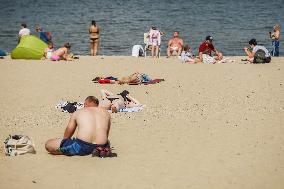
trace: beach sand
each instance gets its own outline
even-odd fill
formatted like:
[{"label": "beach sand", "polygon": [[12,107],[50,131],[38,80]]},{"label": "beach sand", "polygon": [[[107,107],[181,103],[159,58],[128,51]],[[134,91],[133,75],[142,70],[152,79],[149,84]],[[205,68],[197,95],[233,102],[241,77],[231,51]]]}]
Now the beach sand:
[{"label": "beach sand", "polygon": [[[25,60],[0,59],[0,103],[1,107],[0,122],[0,140],[2,144],[9,134],[24,134],[29,136],[35,141],[37,153],[13,157],[5,157],[1,144],[0,162],[0,188],[6,189],[33,188],[112,188],[116,189],[135,188],[141,189],[150,188],[170,189],[174,188],[213,189],[283,189],[284,181],[284,58],[273,58],[272,63],[259,65],[245,64],[239,60],[244,57],[229,57],[237,61],[233,63],[210,65],[199,64],[193,65],[183,64],[177,59],[163,57],[159,59],[116,56],[112,57],[84,57],[72,62],[60,62]],[[45,152],[44,144],[47,139],[62,136],[70,115],[54,108],[60,100],[81,101],[88,95],[99,96],[99,90],[103,88],[118,93],[125,89],[146,106],[141,112],[112,114],[112,125],[110,135],[111,143],[119,157],[102,159],[89,156],[79,157],[53,156]],[[166,80],[158,84],[133,86],[125,85],[104,85],[94,84],[91,80],[96,76],[125,76],[137,71],[148,74],[153,78],[162,78]]]}]

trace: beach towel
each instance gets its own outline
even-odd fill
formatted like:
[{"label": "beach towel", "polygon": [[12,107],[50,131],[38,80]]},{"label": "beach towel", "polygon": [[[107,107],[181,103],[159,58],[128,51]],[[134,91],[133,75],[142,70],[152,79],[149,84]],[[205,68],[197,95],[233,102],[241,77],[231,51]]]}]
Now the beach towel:
[{"label": "beach towel", "polygon": [[[124,113],[122,112],[126,113],[139,112],[140,111],[145,107],[147,106],[145,105],[143,105],[141,106],[129,108],[125,108],[121,109],[120,108],[118,112],[121,112]],[[110,113],[112,113],[112,111],[110,110],[107,111]]]},{"label": "beach towel", "polygon": [[35,154],[36,153],[35,148],[35,146],[31,139],[27,136],[23,135],[9,135],[9,137],[5,140],[4,145],[5,154],[8,156],[15,156],[24,154],[29,153]]}]

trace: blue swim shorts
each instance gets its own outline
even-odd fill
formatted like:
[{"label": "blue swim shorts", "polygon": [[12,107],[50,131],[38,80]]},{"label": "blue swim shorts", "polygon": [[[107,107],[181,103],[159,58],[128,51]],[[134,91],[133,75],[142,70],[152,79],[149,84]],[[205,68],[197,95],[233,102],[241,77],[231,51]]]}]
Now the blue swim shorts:
[{"label": "blue swim shorts", "polygon": [[61,141],[60,148],[59,147],[60,152],[64,154],[64,155],[71,156],[77,155],[81,156],[93,154],[91,153],[98,147],[109,147],[109,143],[107,141],[107,143],[103,145],[99,145],[86,142],[82,140],[75,138],[72,139],[68,138],[69,139],[64,139]]}]

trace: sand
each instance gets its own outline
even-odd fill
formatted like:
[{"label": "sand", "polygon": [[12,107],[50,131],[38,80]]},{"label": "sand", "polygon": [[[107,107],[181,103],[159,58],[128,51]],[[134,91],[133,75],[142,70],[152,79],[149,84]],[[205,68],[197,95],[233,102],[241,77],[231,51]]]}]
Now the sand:
[{"label": "sand", "polygon": [[[233,63],[210,65],[199,64],[195,65],[183,64],[177,59],[168,59],[163,57],[159,59],[116,56],[112,57],[89,57],[85,56],[73,62],[60,62],[21,60],[0,59],[0,108],[0,141],[4,141],[9,134],[24,134],[29,136],[35,141],[37,153],[13,157],[6,157],[1,146],[0,161],[0,188],[50,188],[112,188],[116,189],[135,188],[141,189],[150,188],[173,189],[171,188],[215,189],[283,189],[284,182],[284,58],[273,58],[272,63],[260,65],[244,64],[240,61],[242,57],[229,57],[237,61]],[[81,101],[88,95],[99,96],[99,90],[103,88],[117,93],[126,89],[146,106],[141,112],[112,114],[112,124],[110,139],[118,157],[101,159],[88,156],[78,157],[52,156],[45,151],[44,144],[47,139],[62,136],[70,115],[54,108],[60,100]],[[136,71],[144,72],[155,78],[164,78],[165,82],[154,85],[131,86],[127,85],[100,85],[92,83],[93,77],[101,75],[126,76]]]}]

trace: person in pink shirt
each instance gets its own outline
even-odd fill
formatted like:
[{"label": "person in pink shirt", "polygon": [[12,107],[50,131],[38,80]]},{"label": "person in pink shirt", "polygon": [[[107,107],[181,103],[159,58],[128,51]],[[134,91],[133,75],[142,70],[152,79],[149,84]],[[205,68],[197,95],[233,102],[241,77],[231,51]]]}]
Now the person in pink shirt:
[{"label": "person in pink shirt", "polygon": [[153,26],[150,31],[149,34],[149,38],[150,44],[152,47],[151,51],[152,55],[152,57],[158,57],[159,51],[161,40],[161,32],[154,26]]}]

